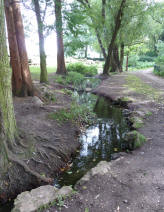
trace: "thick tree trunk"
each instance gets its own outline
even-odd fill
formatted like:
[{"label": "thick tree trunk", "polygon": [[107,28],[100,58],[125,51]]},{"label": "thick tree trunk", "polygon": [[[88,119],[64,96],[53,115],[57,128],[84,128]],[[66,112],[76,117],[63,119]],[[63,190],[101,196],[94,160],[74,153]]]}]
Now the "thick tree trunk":
[{"label": "thick tree trunk", "polygon": [[121,21],[122,21],[121,19],[123,15],[123,10],[125,6],[126,0],[122,0],[118,13],[116,19],[115,26],[111,41],[108,48],[108,55],[107,55],[104,67],[103,72],[104,75],[108,75],[108,73],[110,65],[111,57],[115,41],[117,37],[117,35],[121,25]]},{"label": "thick tree trunk", "polygon": [[47,72],[46,61],[46,57],[44,45],[44,41],[43,28],[43,22],[41,18],[40,9],[39,1],[37,0],[33,0],[35,9],[35,13],[37,21],[38,28],[39,42],[40,58],[40,67],[41,71],[40,76],[40,82],[43,83],[47,83],[48,81]]},{"label": "thick tree trunk", "polygon": [[14,21],[13,17],[12,8],[9,2],[9,0],[5,0],[5,12],[7,25],[8,37],[10,53],[10,62],[12,69],[12,82],[13,94],[17,96],[18,94],[18,97],[21,92],[23,80],[22,81],[21,65],[20,60],[19,53],[16,36],[15,29]]},{"label": "thick tree trunk", "polygon": [[55,0],[55,9],[56,25],[57,42],[57,71],[56,73],[61,75],[65,75],[67,73],[65,65],[64,50],[63,37],[62,20],[61,7],[62,9],[61,0]]},{"label": "thick tree trunk", "polygon": [[7,168],[8,162],[8,157],[7,150],[6,146],[11,149],[15,144],[15,137],[17,133],[16,124],[13,107],[12,97],[11,86],[11,72],[9,66],[7,50],[6,45],[5,31],[4,20],[4,13],[3,0],[0,0],[0,156],[1,154],[0,161],[1,173]]},{"label": "thick tree trunk", "polygon": [[9,41],[11,60],[11,64],[13,72],[12,84],[13,86],[13,94],[16,96],[33,96],[35,91],[32,81],[29,69],[27,53],[25,43],[24,31],[23,26],[19,3],[17,0],[13,0],[9,1],[10,0],[4,0],[5,4],[6,17],[8,33],[9,37]]}]

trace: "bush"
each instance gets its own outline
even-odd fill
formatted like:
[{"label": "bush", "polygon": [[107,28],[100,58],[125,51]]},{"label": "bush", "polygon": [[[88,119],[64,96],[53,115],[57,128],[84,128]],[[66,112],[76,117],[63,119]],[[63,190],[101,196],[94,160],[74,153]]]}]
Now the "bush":
[{"label": "bush", "polygon": [[164,64],[159,64],[161,65],[156,64],[154,67],[154,74],[159,76],[164,77]]},{"label": "bush", "polygon": [[137,57],[139,56],[134,55],[129,57],[128,66],[131,67],[131,66],[134,67],[136,66],[139,58]]},{"label": "bush", "polygon": [[67,84],[79,85],[80,84],[84,81],[84,77],[81,73],[77,73],[72,71],[73,72],[69,72],[65,79]]},{"label": "bush", "polygon": [[72,63],[74,64],[69,64],[67,67],[67,71],[70,72],[74,72],[82,74],[82,75],[90,77],[96,75],[98,73],[97,70],[96,66],[87,66],[81,63]]},{"label": "bush", "polygon": [[155,58],[150,56],[144,55],[143,55],[139,57],[139,61],[144,62],[154,62]]},{"label": "bush", "polygon": [[69,72],[68,75],[64,76],[57,76],[55,80],[55,82],[59,83],[60,84],[66,85],[71,84],[75,86],[77,86],[81,84],[85,79],[83,75],[79,73],[73,72]]}]

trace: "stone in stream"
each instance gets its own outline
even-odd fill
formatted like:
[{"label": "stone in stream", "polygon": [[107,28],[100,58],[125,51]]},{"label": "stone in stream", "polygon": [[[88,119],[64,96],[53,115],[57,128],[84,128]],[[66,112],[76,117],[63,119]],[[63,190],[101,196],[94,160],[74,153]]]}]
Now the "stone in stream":
[{"label": "stone in stream", "polygon": [[36,211],[43,206],[55,201],[60,196],[66,196],[72,193],[73,189],[69,186],[65,186],[60,189],[55,188],[54,186],[46,185],[47,186],[42,186],[32,190],[24,192],[18,195],[14,202],[14,210],[13,208],[12,212],[32,212]]}]

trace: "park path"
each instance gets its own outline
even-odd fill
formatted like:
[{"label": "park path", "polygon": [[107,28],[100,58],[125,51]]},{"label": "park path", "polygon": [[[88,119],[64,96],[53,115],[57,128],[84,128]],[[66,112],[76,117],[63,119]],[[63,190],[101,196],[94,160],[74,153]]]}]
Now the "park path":
[{"label": "park path", "polygon": [[[155,95],[159,92],[161,96],[163,96],[164,84],[164,79],[157,77],[152,74],[152,68],[144,71],[137,71],[130,73],[125,73],[118,75],[114,75],[103,82],[94,92],[107,97],[115,101],[120,98],[127,96],[134,100],[128,104],[133,111],[138,111],[138,114],[146,113],[147,111],[152,112],[152,115],[144,118],[144,126],[139,131],[147,138],[147,142],[140,148],[128,154],[123,155],[122,157],[114,161],[108,163],[110,168],[106,174],[98,174],[94,176],[89,180],[78,186],[78,193],[70,199],[70,198],[65,201],[64,207],[61,208],[61,211],[66,212],[164,212],[164,106],[162,100],[157,102],[146,93],[137,93],[134,89],[132,90],[125,86],[127,77],[130,76],[130,80],[134,76],[140,79],[145,84],[149,85],[148,90],[152,87]],[[58,211],[57,207],[53,207],[47,211]]]}]

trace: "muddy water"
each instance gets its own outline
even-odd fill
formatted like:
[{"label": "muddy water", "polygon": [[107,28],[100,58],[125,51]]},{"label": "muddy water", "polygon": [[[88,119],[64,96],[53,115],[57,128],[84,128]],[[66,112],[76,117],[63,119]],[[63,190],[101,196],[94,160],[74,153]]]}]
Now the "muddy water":
[{"label": "muddy water", "polygon": [[[70,168],[62,174],[59,178],[55,180],[55,186],[60,187],[64,185],[74,185],[87,171],[93,167],[102,160],[110,161],[112,159],[119,157],[119,152],[126,150],[126,145],[124,139],[125,134],[129,131],[129,127],[127,123],[126,119],[123,115],[122,109],[113,105],[103,98],[99,98],[95,104],[94,111],[96,115],[96,122],[92,125],[87,128],[86,132],[81,135],[79,139],[80,139],[81,147],[79,151],[73,161]],[[96,100],[95,97],[90,94],[86,96],[83,94],[80,98],[80,102],[85,103],[92,103]]]}]

